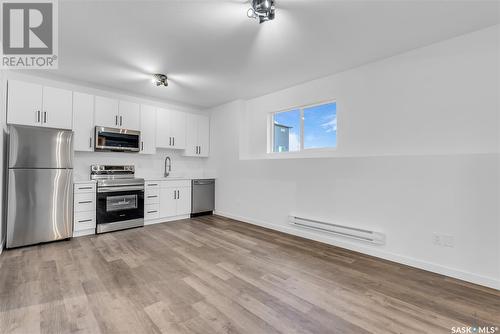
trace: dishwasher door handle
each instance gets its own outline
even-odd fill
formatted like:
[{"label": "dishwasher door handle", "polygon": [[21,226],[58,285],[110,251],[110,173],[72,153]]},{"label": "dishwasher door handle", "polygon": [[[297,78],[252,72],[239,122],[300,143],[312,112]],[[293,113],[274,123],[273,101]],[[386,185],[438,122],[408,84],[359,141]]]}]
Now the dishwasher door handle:
[{"label": "dishwasher door handle", "polygon": [[208,185],[213,184],[216,182],[212,180],[193,180],[193,184],[196,185]]}]

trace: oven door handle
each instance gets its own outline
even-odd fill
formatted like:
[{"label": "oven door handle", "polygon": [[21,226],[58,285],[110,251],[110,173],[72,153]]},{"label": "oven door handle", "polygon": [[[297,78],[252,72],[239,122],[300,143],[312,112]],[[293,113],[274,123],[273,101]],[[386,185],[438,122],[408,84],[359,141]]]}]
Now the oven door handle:
[{"label": "oven door handle", "polygon": [[144,186],[117,186],[115,187],[98,187],[98,188],[97,192],[100,193],[117,192],[130,191],[144,191]]}]

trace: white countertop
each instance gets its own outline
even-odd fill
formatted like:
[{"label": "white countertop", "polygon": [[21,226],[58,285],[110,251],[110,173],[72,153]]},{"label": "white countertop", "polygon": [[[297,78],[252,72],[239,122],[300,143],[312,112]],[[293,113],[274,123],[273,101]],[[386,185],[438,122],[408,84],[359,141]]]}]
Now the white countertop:
[{"label": "white countertop", "polygon": [[[139,178],[143,178],[147,181],[168,181],[183,180],[204,179],[215,179],[215,177],[213,176],[171,176],[164,178],[166,177],[160,176],[145,176],[137,175],[135,176]],[[88,179],[85,180],[81,179],[75,179],[73,184],[90,183],[94,183],[97,181]]]},{"label": "white countertop", "polygon": [[79,180],[73,180],[74,184],[89,183],[94,183],[97,181],[95,180],[86,179],[88,180],[77,179]]},{"label": "white countertop", "polygon": [[138,176],[136,177],[141,177],[145,179],[147,181],[167,181],[184,180],[203,179],[215,179],[215,177],[211,176],[170,176],[166,177],[160,176],[150,176],[152,177],[144,176]]}]

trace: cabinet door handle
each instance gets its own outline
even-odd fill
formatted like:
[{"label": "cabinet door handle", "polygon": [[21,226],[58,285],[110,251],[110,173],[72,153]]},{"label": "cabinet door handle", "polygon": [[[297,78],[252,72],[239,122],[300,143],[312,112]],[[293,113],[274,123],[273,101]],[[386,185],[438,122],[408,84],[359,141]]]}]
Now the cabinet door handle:
[{"label": "cabinet door handle", "polygon": [[120,116],[120,126],[122,126],[122,116]]},{"label": "cabinet door handle", "polygon": [[44,111],[44,119],[43,123],[47,123],[47,111]]},{"label": "cabinet door handle", "polygon": [[94,187],[79,187],[78,190],[89,190],[93,188]]},{"label": "cabinet door handle", "polygon": [[174,189],[174,199],[176,199],[176,191]]},{"label": "cabinet door handle", "polygon": [[201,146],[199,146],[199,154],[201,154]]},{"label": "cabinet door handle", "polygon": [[148,186],[158,186],[158,184],[154,183],[150,183],[152,184],[148,184]]},{"label": "cabinet door handle", "polygon": [[175,146],[175,137],[172,137],[173,142],[173,146]]},{"label": "cabinet door handle", "polygon": [[118,123],[118,115],[115,115],[115,124],[117,127]]},{"label": "cabinet door handle", "polygon": [[141,142],[141,149],[143,152],[144,148],[144,144],[142,140]]},{"label": "cabinet door handle", "polygon": [[156,195],[150,195],[146,197],[150,198],[155,198],[158,196]]},{"label": "cabinet door handle", "polygon": [[156,213],[157,211],[158,210],[154,210],[152,211],[147,211],[148,214],[152,213]]},{"label": "cabinet door handle", "polygon": [[40,123],[40,111],[38,110],[35,111],[36,117],[35,115],[36,119],[36,123]]},{"label": "cabinet door handle", "polygon": [[177,190],[177,199],[180,199],[180,192],[181,191]]},{"label": "cabinet door handle", "polygon": [[92,201],[82,201],[78,202],[78,204],[88,204],[94,202]]},{"label": "cabinet door handle", "polygon": [[89,222],[93,220],[91,219],[86,219],[85,220],[81,220],[77,221],[80,223]]},{"label": "cabinet door handle", "polygon": [[169,137],[169,146],[173,145],[172,144],[172,137]]},{"label": "cabinet door handle", "polygon": [[89,148],[92,148],[92,137],[90,137],[89,140]]}]

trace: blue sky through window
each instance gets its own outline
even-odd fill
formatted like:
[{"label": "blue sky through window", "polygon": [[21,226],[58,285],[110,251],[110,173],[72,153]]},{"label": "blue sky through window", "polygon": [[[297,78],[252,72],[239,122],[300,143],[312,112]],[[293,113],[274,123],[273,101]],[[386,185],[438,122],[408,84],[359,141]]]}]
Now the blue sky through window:
[{"label": "blue sky through window", "polygon": [[336,147],[337,141],[337,127],[336,106],[336,102],[326,104],[304,109],[304,149],[332,147]]},{"label": "blue sky through window", "polygon": [[[326,148],[337,147],[337,117],[336,102],[333,102],[306,108],[274,113],[273,117],[274,131],[273,152],[300,151],[301,136],[303,136],[303,149]],[[303,135],[301,132],[301,119],[303,111]]]}]

